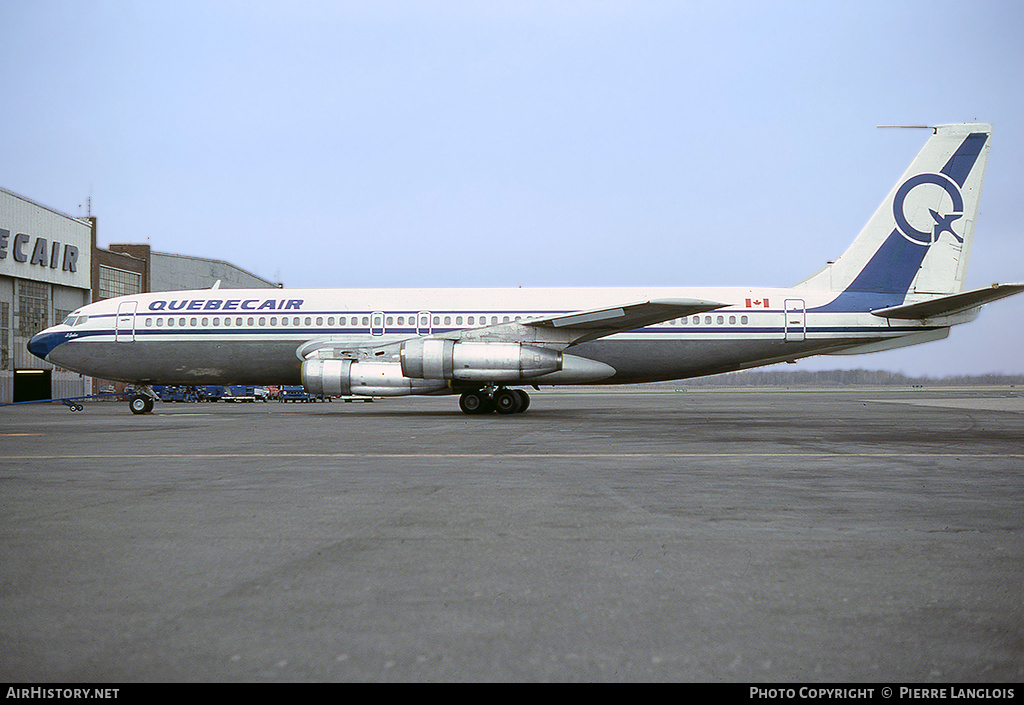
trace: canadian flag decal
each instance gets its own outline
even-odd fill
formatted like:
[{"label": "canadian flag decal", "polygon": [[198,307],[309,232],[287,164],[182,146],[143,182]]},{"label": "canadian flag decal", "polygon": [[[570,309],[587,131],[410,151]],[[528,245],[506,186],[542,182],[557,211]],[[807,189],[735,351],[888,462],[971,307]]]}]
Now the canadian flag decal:
[{"label": "canadian flag decal", "polygon": [[747,308],[760,307],[769,308],[769,302],[768,298],[752,300],[748,297],[745,301]]}]

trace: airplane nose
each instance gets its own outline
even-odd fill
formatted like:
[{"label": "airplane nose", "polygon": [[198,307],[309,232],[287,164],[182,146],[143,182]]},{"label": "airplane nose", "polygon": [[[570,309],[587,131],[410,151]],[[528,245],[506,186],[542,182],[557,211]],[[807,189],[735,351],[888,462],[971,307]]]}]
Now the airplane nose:
[{"label": "airplane nose", "polygon": [[48,354],[58,345],[65,340],[63,334],[44,331],[32,337],[27,344],[28,350],[35,356],[45,360]]}]

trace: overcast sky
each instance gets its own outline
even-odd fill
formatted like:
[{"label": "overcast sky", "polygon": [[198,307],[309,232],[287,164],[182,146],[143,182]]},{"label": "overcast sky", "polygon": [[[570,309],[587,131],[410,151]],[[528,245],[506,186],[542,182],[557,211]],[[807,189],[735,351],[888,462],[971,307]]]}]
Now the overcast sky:
[{"label": "overcast sky", "polygon": [[[88,197],[98,221],[100,245],[143,241],[159,251],[222,259],[290,287],[520,286],[789,286],[845,250],[928,137],[923,130],[876,130],[875,125],[986,121],[996,126],[967,285],[1024,281],[1024,234],[1018,209],[1024,200],[1024,3],[1014,1],[700,2],[343,2],[4,0],[0,3],[0,186],[72,215],[84,215]],[[1024,295],[985,307],[977,322],[953,330],[950,340],[873,356],[815,358],[796,369],[868,368],[934,376],[987,372],[1024,373]]]}]

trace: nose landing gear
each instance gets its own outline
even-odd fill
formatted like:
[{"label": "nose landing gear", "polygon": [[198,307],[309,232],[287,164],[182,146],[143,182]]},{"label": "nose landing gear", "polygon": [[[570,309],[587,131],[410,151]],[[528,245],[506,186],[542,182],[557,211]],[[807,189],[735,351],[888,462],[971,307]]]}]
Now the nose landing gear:
[{"label": "nose landing gear", "polygon": [[137,388],[129,392],[128,397],[129,408],[133,414],[145,414],[153,411],[155,399],[155,394],[150,386]]}]

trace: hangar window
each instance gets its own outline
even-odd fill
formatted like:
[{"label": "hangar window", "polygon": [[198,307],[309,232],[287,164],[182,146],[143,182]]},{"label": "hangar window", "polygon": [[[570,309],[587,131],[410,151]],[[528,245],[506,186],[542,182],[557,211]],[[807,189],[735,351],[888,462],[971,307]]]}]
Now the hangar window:
[{"label": "hangar window", "polygon": [[104,299],[125,295],[141,293],[142,289],[141,285],[142,277],[140,273],[131,272],[99,264],[99,298]]},{"label": "hangar window", "polygon": [[49,326],[50,292],[49,284],[25,280],[18,280],[18,307],[17,314],[19,322],[18,329],[18,334],[27,338],[32,336]]}]

